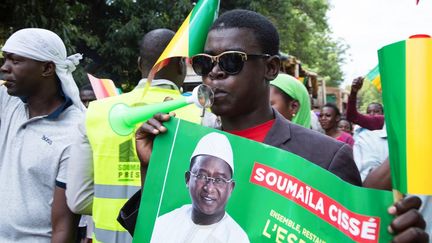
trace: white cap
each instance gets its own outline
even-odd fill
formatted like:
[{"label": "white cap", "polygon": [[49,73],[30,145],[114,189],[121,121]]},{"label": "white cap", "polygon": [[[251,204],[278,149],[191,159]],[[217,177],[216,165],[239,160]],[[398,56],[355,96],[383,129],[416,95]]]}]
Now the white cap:
[{"label": "white cap", "polygon": [[213,156],[219,158],[223,160],[231,167],[232,173],[234,173],[234,169],[233,156],[232,148],[228,139],[224,134],[213,132],[203,136],[197,144],[195,149],[191,157],[191,161],[195,156],[202,155],[208,155]]}]

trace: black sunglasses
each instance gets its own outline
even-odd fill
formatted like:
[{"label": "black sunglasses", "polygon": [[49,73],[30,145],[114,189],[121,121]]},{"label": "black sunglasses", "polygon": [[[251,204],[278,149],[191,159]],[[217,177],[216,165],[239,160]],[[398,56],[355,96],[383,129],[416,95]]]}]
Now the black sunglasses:
[{"label": "black sunglasses", "polygon": [[227,51],[215,56],[204,54],[197,54],[191,58],[192,67],[197,75],[204,76],[208,75],[211,71],[216,63],[218,64],[220,69],[226,73],[230,75],[235,75],[241,72],[245,61],[254,58],[268,58],[271,56],[268,54],[246,54],[245,52],[237,51]]}]

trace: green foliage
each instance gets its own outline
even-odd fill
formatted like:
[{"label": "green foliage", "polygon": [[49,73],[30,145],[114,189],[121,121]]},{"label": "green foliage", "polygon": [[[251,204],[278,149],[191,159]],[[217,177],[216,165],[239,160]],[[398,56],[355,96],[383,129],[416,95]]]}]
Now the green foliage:
[{"label": "green foliage", "polygon": [[[122,83],[131,88],[140,78],[140,74],[137,69],[138,43],[144,34],[150,30],[157,28],[168,28],[176,31],[192,8],[194,1],[188,0],[91,0],[4,0],[0,7],[0,43],[4,43],[5,39],[16,30],[27,27],[37,27],[50,29],[57,33],[64,41],[70,54],[77,52],[83,53],[85,58],[75,74],[79,83],[88,82],[84,72],[91,73],[99,77],[110,78],[114,80],[118,86]],[[327,80],[329,85],[339,85],[335,80],[342,80],[342,74],[339,64],[343,61],[342,56],[346,47],[338,41],[329,38],[329,30],[326,18],[326,13],[329,8],[327,0],[221,0],[221,12],[236,8],[242,8],[257,11],[268,17],[278,28],[281,38],[281,50],[299,58],[306,67],[318,73]]]},{"label": "green foliage", "polygon": [[74,74],[79,83],[87,82],[85,71],[97,76],[112,79],[119,85],[125,83],[130,87],[137,83],[141,77],[137,69],[138,45],[139,41],[147,31],[157,28],[168,28],[177,30],[184,19],[192,8],[192,3],[188,0],[178,0],[174,2],[166,0],[148,0],[134,1],[128,0],[94,1],[82,0],[78,1],[52,0],[27,1],[23,0],[6,0],[0,7],[1,12],[0,19],[0,43],[4,43],[5,39],[16,30],[28,27],[36,27],[49,29],[57,33],[64,41],[70,54],[77,52],[85,54],[83,62]]}]

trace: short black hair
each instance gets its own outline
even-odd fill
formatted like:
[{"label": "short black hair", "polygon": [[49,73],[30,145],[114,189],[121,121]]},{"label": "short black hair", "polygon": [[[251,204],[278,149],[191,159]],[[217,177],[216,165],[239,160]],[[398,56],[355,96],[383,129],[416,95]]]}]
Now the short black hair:
[{"label": "short black hair", "polygon": [[382,112],[384,112],[384,109],[382,104],[377,102],[372,102],[368,104],[368,107],[372,105],[375,105],[381,108]]},{"label": "short black hair", "polygon": [[350,121],[344,116],[342,116],[339,121],[339,122],[344,121],[348,122],[350,129],[351,131],[353,128],[351,121]]},{"label": "short black hair", "polygon": [[146,72],[150,72],[151,69],[155,63],[161,55],[176,33],[171,30],[161,28],[163,29],[157,29],[150,31],[144,35],[139,44],[139,48],[140,56],[142,67]]},{"label": "short black hair", "polygon": [[261,48],[264,54],[275,55],[279,55],[279,35],[275,27],[267,18],[260,14],[249,10],[236,9],[235,10],[228,11],[223,14],[215,21],[210,30],[224,29],[231,28],[247,28],[253,31],[257,41]]},{"label": "short black hair", "polygon": [[93,89],[91,85],[91,83],[86,83],[86,84],[82,86],[79,90],[82,91],[86,90],[93,91]]},{"label": "short black hair", "polygon": [[335,112],[336,116],[341,116],[341,114],[339,108],[335,105],[337,104],[331,103],[326,103],[323,107],[323,108],[326,107],[332,108]]}]

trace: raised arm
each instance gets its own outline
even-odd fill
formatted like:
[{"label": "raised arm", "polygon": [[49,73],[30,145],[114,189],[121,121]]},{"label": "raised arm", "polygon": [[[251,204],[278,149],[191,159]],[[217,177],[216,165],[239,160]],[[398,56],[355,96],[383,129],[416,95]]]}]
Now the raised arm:
[{"label": "raised arm", "polygon": [[354,79],[352,83],[351,90],[348,100],[346,115],[348,120],[364,128],[371,130],[378,130],[383,128],[384,122],[384,116],[380,115],[375,116],[365,115],[358,112],[356,107],[357,99],[357,93],[362,87],[364,79],[363,77],[359,77]]}]

